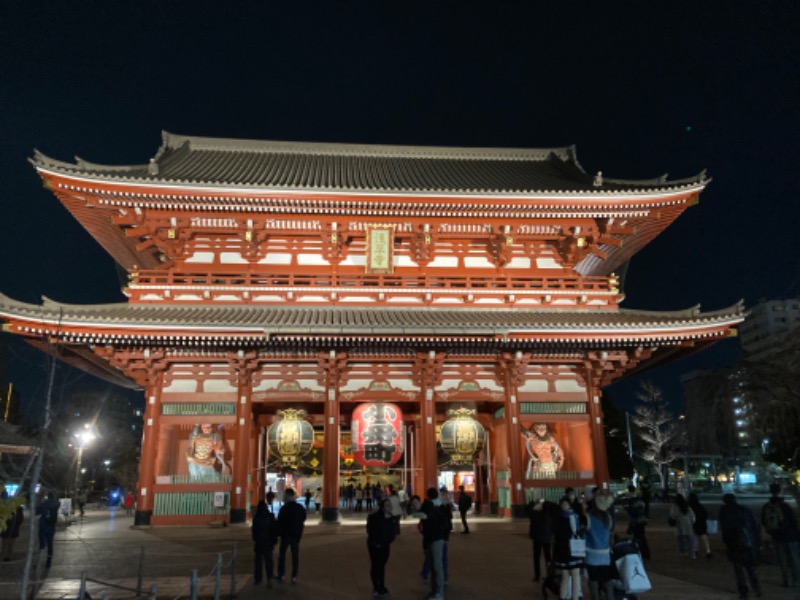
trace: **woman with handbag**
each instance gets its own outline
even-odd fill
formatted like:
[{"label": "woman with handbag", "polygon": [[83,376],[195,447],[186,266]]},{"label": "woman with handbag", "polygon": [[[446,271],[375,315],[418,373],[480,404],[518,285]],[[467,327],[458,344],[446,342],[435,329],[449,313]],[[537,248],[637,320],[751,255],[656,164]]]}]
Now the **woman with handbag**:
[{"label": "woman with handbag", "polygon": [[695,520],[693,526],[693,531],[697,539],[703,542],[706,553],[706,558],[711,559],[712,555],[708,535],[708,514],[706,509],[700,502],[697,494],[693,492],[689,494],[688,504],[695,516]]},{"label": "woman with handbag", "polygon": [[695,522],[695,515],[686,500],[682,494],[677,494],[671,504],[669,513],[670,525],[674,522],[677,531],[678,551],[680,556],[688,556],[692,558],[697,558],[697,552],[696,539],[694,535],[693,526]]},{"label": "woman with handbag", "polygon": [[556,568],[561,571],[561,582],[559,596],[562,600],[578,600],[581,596],[581,571],[586,555],[586,542],[584,537],[585,527],[585,517],[575,512],[569,498],[563,497],[559,502],[560,512],[554,523],[554,560]]}]

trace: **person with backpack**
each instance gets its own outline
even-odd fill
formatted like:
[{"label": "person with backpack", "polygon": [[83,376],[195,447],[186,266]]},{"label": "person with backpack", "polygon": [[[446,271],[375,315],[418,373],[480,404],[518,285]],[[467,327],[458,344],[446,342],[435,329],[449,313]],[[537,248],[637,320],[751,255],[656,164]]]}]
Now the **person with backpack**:
[{"label": "person with backpack", "polygon": [[781,486],[777,483],[772,483],[769,488],[772,496],[767,503],[763,505],[761,513],[761,523],[766,531],[770,534],[775,549],[782,574],[784,587],[800,587],[800,531],[796,514],[784,499],[780,496]]},{"label": "person with backpack", "polygon": [[53,552],[53,542],[58,521],[58,516],[60,508],[60,503],[53,492],[48,492],[45,501],[36,508],[35,514],[40,517],[39,526],[39,551],[47,547],[46,567],[50,567],[52,562]]},{"label": "person with backpack", "polygon": [[471,507],[473,502],[471,496],[465,492],[465,488],[462,484],[459,488],[459,495],[457,503],[462,523],[462,534],[469,534],[469,527],[467,521],[467,514]]},{"label": "person with backpack", "polygon": [[260,584],[262,579],[262,572],[266,571],[267,587],[271,587],[273,576],[273,550],[277,540],[277,526],[274,514],[268,510],[266,501],[260,500],[253,518],[251,530],[252,539],[254,543],[254,585]]},{"label": "person with backpack", "polygon": [[740,599],[746,599],[749,592],[746,579],[749,580],[750,586],[757,596],[761,597],[761,587],[755,569],[761,542],[760,537],[760,528],[751,511],[746,507],[738,504],[734,494],[726,492],[723,496],[723,505],[719,511],[720,529],[723,541],[726,546],[728,559],[732,563]]},{"label": "person with backpack", "polygon": [[586,555],[585,562],[589,580],[590,595],[593,600],[600,600],[600,588],[604,590],[607,598],[614,599],[614,590],[613,583],[614,575],[611,565],[611,538],[614,527],[614,519],[610,510],[615,500],[609,490],[599,490],[593,497],[592,506],[586,514]]}]

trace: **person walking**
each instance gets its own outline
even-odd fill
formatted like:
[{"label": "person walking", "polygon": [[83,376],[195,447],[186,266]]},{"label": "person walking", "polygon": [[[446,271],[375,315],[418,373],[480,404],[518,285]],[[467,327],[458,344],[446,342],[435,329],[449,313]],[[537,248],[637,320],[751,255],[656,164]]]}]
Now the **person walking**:
[{"label": "person walking", "polygon": [[644,506],[644,514],[646,518],[650,519],[650,506],[652,495],[652,484],[646,475],[643,475],[638,478],[638,486]]},{"label": "person walking", "polygon": [[459,489],[459,496],[457,502],[459,512],[462,524],[462,534],[469,534],[469,528],[467,520],[467,514],[472,506],[472,499],[470,495],[466,493],[464,486],[460,484]]},{"label": "person walking", "polygon": [[695,521],[695,516],[688,503],[682,494],[676,494],[670,507],[669,515],[670,523],[676,527],[678,547],[678,552],[680,556],[688,556],[692,558],[697,558],[696,540],[694,536],[693,526]]},{"label": "person walking", "polygon": [[388,590],[385,585],[385,570],[390,554],[390,546],[396,535],[396,525],[395,518],[392,512],[392,504],[388,498],[384,498],[379,501],[377,510],[368,516],[366,527],[367,531],[367,546],[370,559],[370,575],[373,587],[373,597],[383,597],[389,594]]},{"label": "person walking", "polygon": [[703,543],[707,559],[711,559],[712,555],[708,534],[708,529],[707,525],[708,517],[708,513],[706,509],[699,500],[698,496],[694,491],[689,494],[688,504],[695,516],[695,520],[693,526],[693,531],[695,536],[698,541]]},{"label": "person walking", "polygon": [[533,581],[538,582],[541,578],[541,555],[545,558],[545,570],[552,560],[551,554],[553,531],[553,521],[559,509],[556,504],[543,499],[533,500],[527,505],[527,513],[529,520],[529,536],[532,541],[533,549]]},{"label": "person walking", "polygon": [[748,587],[746,577],[750,585],[756,596],[761,597],[761,586],[755,570],[759,549],[761,544],[760,535],[760,528],[751,511],[746,507],[738,504],[734,494],[727,493],[723,495],[723,504],[719,511],[720,529],[723,541],[726,546],[728,559],[732,563],[737,584],[739,598],[744,599],[748,598]]},{"label": "person walking", "polygon": [[771,497],[768,502],[763,505],[760,520],[765,530],[771,537],[781,569],[784,587],[800,587],[800,532],[796,513],[781,496],[781,488],[779,483],[772,483],[770,487]]},{"label": "person walking", "polygon": [[574,554],[571,539],[584,539],[585,525],[585,517],[574,510],[573,503],[567,495],[559,500],[560,513],[554,524],[554,559],[556,567],[561,570],[561,580],[559,598],[563,600],[578,600],[581,596],[581,570],[584,564],[584,558],[576,550]]},{"label": "person walking", "polygon": [[395,523],[396,531],[398,535],[401,533],[400,528],[400,523],[402,515],[402,508],[400,499],[398,493],[393,486],[389,486],[389,495],[384,498],[377,501],[379,506],[382,500],[388,500],[391,508],[392,517]]},{"label": "person walking", "polygon": [[123,505],[126,511],[126,516],[131,516],[133,513],[134,502],[135,503],[133,495],[130,491],[127,491],[124,497],[123,501]]},{"label": "person walking", "polygon": [[586,546],[586,568],[588,573],[590,593],[592,600],[600,600],[600,588],[604,588],[606,599],[614,599],[614,590],[613,583],[614,575],[611,565],[611,539],[614,527],[614,520],[610,510],[615,500],[609,490],[599,490],[593,495],[591,507],[587,513]]},{"label": "person walking", "polygon": [[360,483],[359,483],[355,490],[355,499],[356,503],[355,508],[355,512],[360,512],[363,510],[363,506],[364,494],[365,492]]},{"label": "person walking", "polygon": [[[16,509],[7,519],[5,524],[5,528],[0,536],[2,537],[2,558],[4,562],[9,562],[13,553],[13,547],[19,535],[22,524],[24,520],[24,511],[21,504]],[[5,501],[8,497],[8,493],[4,490],[0,496]]]},{"label": "person walking", "polygon": [[434,487],[430,487],[426,493],[426,500],[421,509],[426,518],[422,520],[423,526],[423,544],[425,551],[426,563],[430,569],[430,579],[431,593],[427,596],[427,600],[442,600],[445,582],[444,563],[444,550],[449,534],[450,523],[446,513],[449,509],[443,507],[439,495],[439,491]]},{"label": "person walking", "polygon": [[58,521],[58,516],[60,508],[60,503],[53,492],[48,492],[45,500],[36,509],[36,515],[40,517],[39,524],[39,551],[43,550],[46,546],[47,550],[46,567],[50,567],[52,562],[53,552],[53,542]]},{"label": "person walking", "polygon": [[277,525],[274,515],[268,510],[266,502],[262,500],[258,502],[251,529],[252,539],[254,543],[254,584],[259,585],[262,580],[262,571],[266,573],[267,587],[271,587],[273,576],[273,551],[277,537]]},{"label": "person walking", "polygon": [[316,511],[318,514],[322,507],[322,487],[317,487],[315,491],[313,499],[315,513]]},{"label": "person walking", "polygon": [[299,545],[303,533],[306,516],[306,511],[296,500],[296,495],[294,489],[288,488],[284,492],[284,503],[278,514],[278,531],[281,538],[279,553],[277,581],[283,581],[286,570],[286,557],[287,549],[291,549],[292,559],[292,566],[291,579],[292,583],[296,583],[299,569]]},{"label": "person walking", "polygon": [[650,555],[649,545],[646,538],[646,527],[648,520],[645,510],[645,505],[641,497],[634,486],[630,485],[628,488],[629,495],[626,509],[629,519],[629,524],[627,533],[632,536],[639,548],[643,560],[650,560]]}]

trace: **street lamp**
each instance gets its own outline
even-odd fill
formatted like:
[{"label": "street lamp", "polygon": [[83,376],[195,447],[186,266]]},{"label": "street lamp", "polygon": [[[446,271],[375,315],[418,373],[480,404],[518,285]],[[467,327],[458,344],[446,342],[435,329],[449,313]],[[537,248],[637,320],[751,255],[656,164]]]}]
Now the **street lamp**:
[{"label": "street lamp", "polygon": [[74,433],[75,445],[78,451],[74,486],[74,490],[76,497],[79,492],[80,479],[82,460],[83,449],[92,442],[96,437],[90,429],[90,425],[85,423],[84,429],[75,434]]}]

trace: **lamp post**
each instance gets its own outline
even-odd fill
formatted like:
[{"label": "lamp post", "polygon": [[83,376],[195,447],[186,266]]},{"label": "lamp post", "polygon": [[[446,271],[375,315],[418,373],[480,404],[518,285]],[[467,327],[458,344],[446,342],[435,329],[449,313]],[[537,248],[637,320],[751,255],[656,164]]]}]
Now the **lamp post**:
[{"label": "lamp post", "polygon": [[78,451],[74,486],[74,493],[77,497],[80,487],[80,481],[82,458],[84,448],[88,445],[95,439],[95,435],[90,429],[90,425],[85,424],[82,430],[75,434],[74,433],[75,445]]}]

